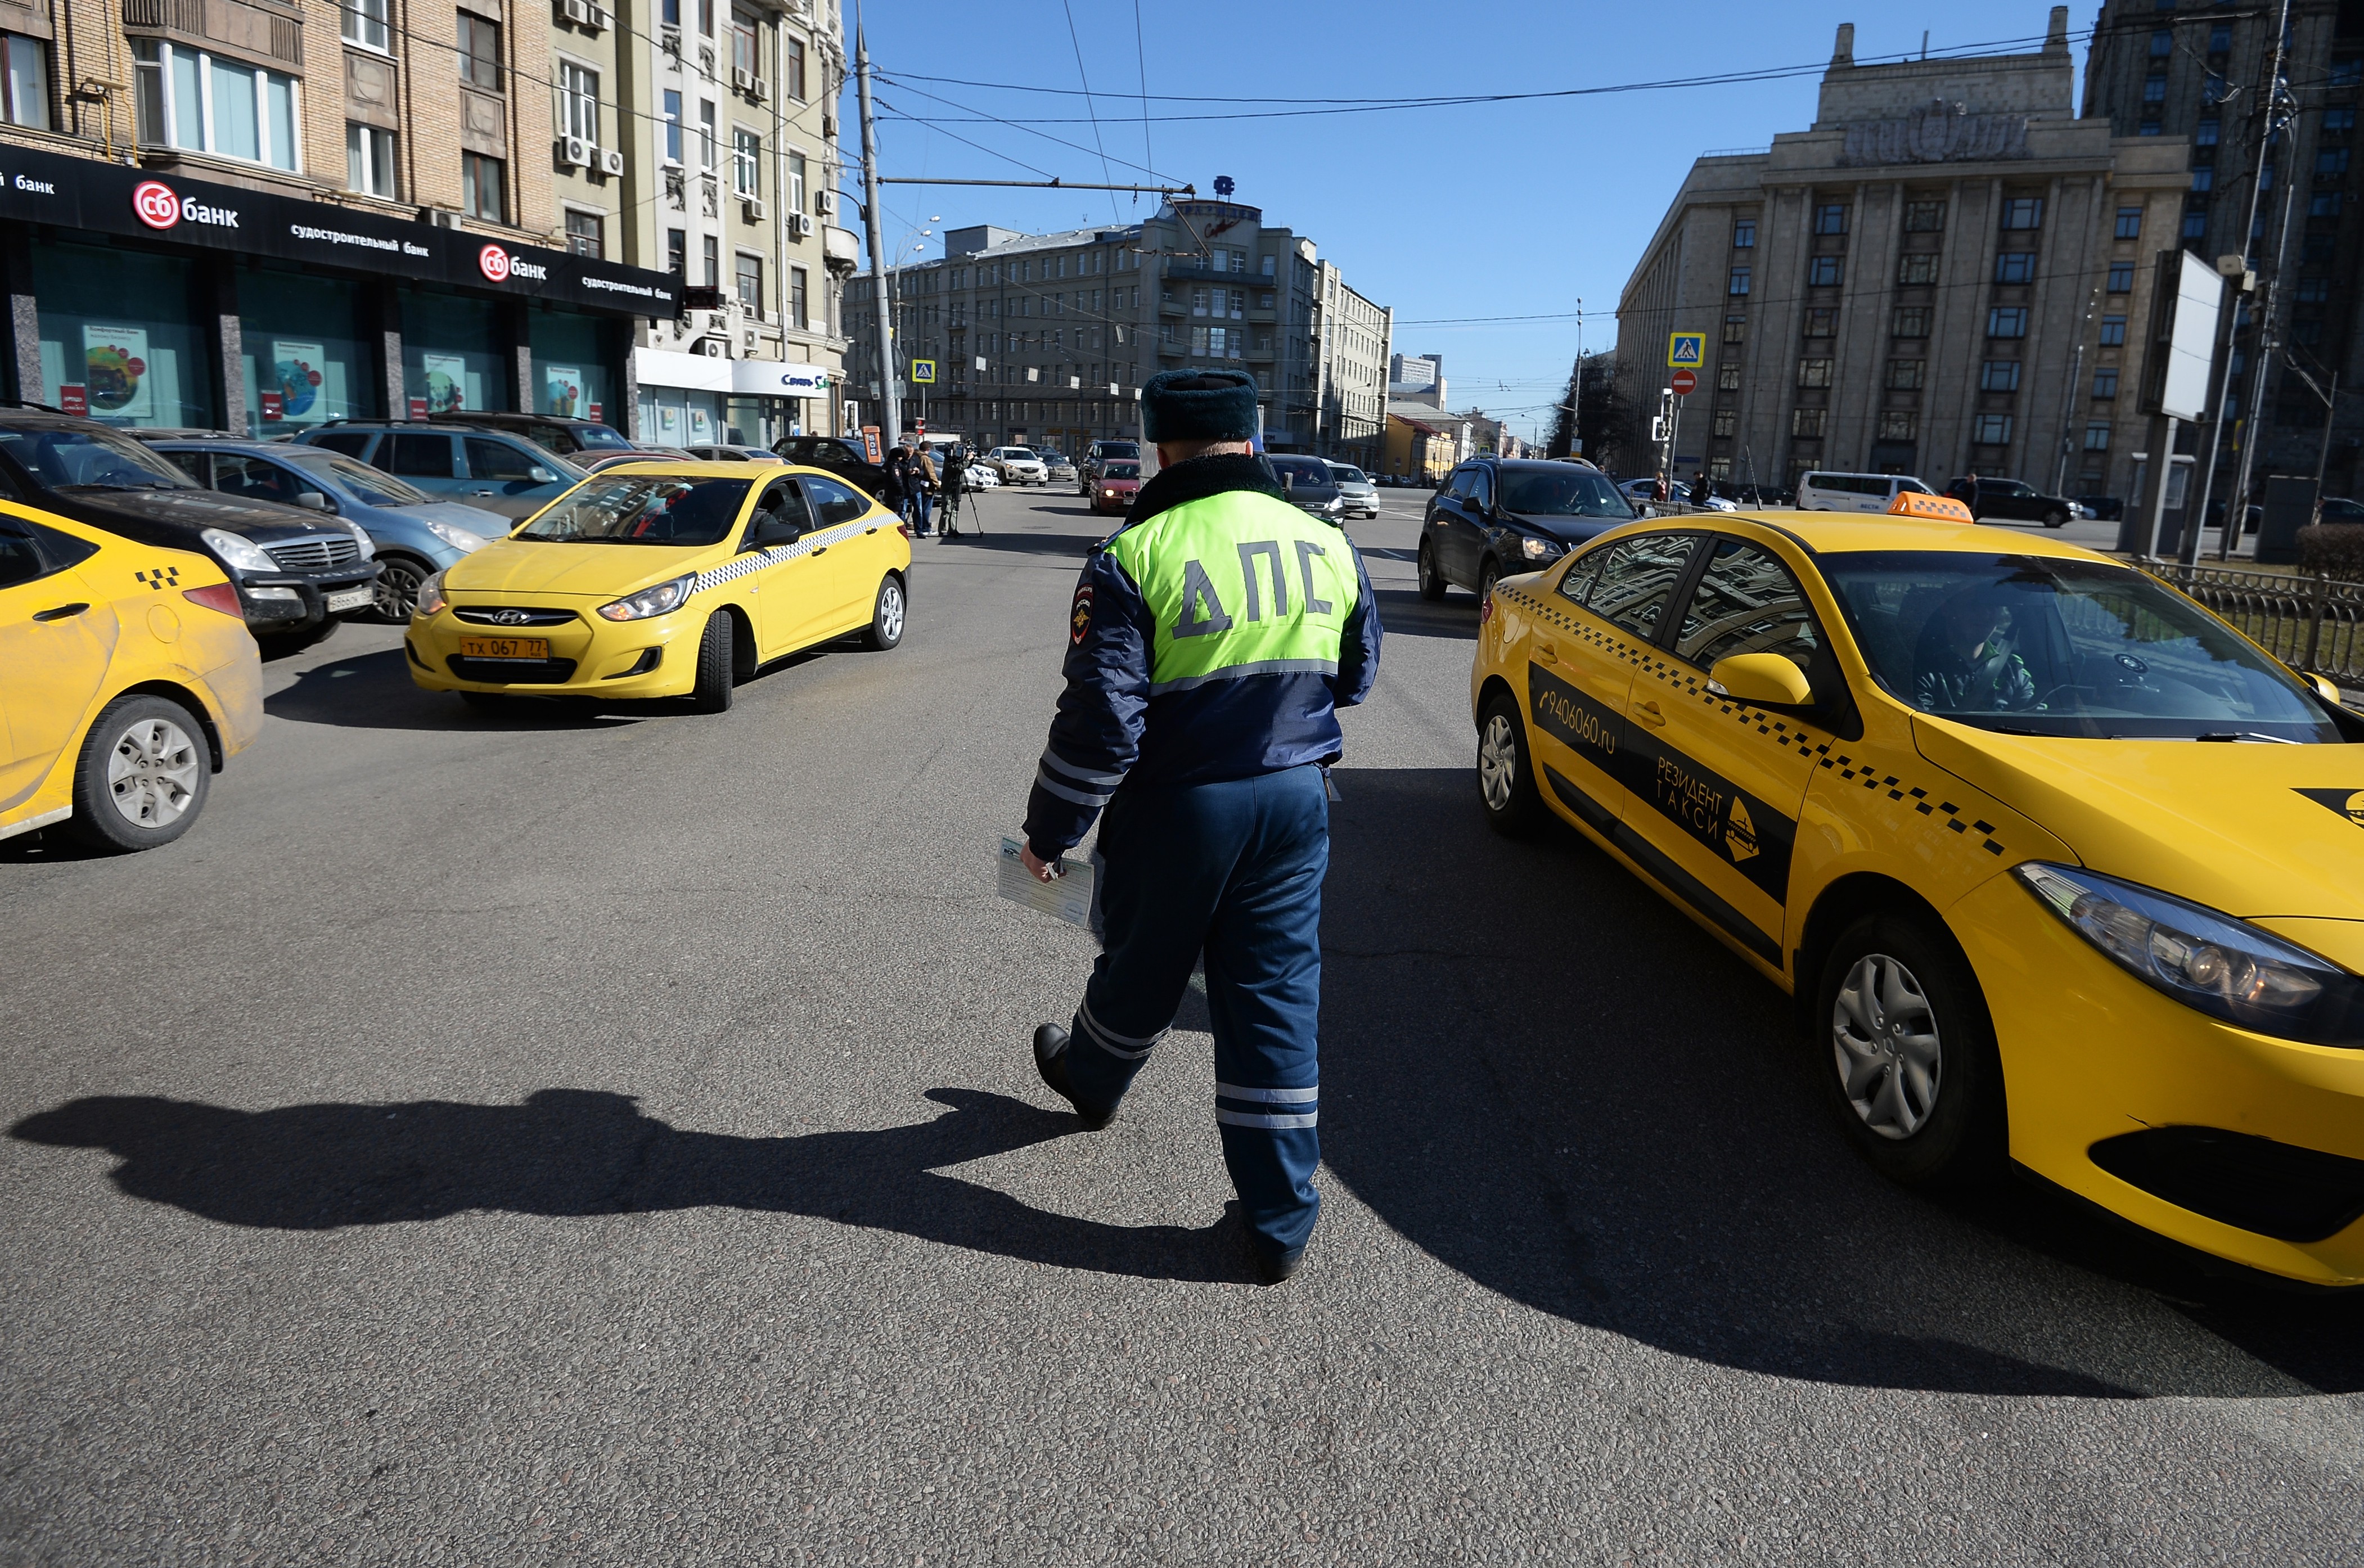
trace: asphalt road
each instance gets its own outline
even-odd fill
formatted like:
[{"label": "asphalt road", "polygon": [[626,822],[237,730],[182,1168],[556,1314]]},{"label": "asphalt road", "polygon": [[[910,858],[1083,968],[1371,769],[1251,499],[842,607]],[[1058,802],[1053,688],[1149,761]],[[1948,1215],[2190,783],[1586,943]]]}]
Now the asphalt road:
[{"label": "asphalt road", "polygon": [[1225,1216],[1203,1011],[1188,1009],[1112,1129],[1087,1136],[1032,1077],[1028,1032],[1071,1009],[1090,956],[1086,938],[994,897],[988,852],[1016,825],[1055,690],[1069,588],[1097,523],[1070,496],[987,495],[982,540],[925,544],[903,648],[803,658],[742,688],[734,713],[486,716],[411,688],[391,628],[355,628],[269,672],[269,724],[180,844],[139,859],[83,860],[45,840],[0,844],[0,1561],[11,1563],[1855,1562],[2353,1562],[2364,1556],[2364,1307],[2221,1284],[2034,1189],[1945,1206],[1885,1185],[1849,1153],[1809,1095],[1781,997],[1572,835],[1510,845],[1478,819],[1466,695],[1475,601],[1423,605],[1410,589],[1418,495],[1359,526],[1390,633],[1374,701],[1349,716],[1325,927],[1325,1215],[1305,1274],[1273,1291],[1247,1284]]}]

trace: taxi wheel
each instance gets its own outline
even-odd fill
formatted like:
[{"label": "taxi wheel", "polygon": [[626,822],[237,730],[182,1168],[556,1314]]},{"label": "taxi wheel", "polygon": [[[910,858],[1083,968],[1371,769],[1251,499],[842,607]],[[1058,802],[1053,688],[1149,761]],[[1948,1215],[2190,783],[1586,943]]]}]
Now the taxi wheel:
[{"label": "taxi wheel", "polygon": [[1823,964],[1810,1051],[1842,1125],[1860,1152],[1883,1174],[1904,1184],[1967,1184],[2000,1169],[2005,1146],[2001,1070],[1988,1011],[1974,976],[1953,939],[1924,915],[1885,910],[1858,920],[1839,936]]},{"label": "taxi wheel", "polygon": [[906,596],[901,580],[890,573],[882,580],[874,606],[874,619],[864,636],[864,646],[874,651],[890,651],[899,643],[905,627],[907,609]]},{"label": "taxi wheel", "polygon": [[1511,838],[1530,837],[1541,824],[1544,811],[1538,794],[1528,744],[1515,702],[1506,694],[1498,694],[1487,706],[1480,725],[1478,759],[1479,794],[1489,824],[1498,832]]},{"label": "taxi wheel", "polygon": [[104,710],[86,734],[76,765],[69,831],[84,844],[105,851],[133,851],[158,847],[180,837],[197,817],[210,791],[211,754],[199,722],[183,706],[168,699],[144,694],[121,696]]},{"label": "taxi wheel", "polygon": [[1446,580],[1437,569],[1433,550],[1427,540],[1423,539],[1418,548],[1418,574],[1420,593],[1422,598],[1433,602],[1442,600],[1445,595],[1447,586]]},{"label": "taxi wheel", "polygon": [[697,712],[721,714],[732,706],[734,674],[734,631],[730,613],[719,610],[708,617],[697,650],[696,681],[689,699]]}]

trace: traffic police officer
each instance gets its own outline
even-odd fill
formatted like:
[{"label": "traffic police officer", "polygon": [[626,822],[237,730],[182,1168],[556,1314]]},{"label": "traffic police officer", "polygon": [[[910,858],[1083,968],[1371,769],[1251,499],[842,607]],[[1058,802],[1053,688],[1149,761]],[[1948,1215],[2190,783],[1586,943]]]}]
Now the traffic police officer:
[{"label": "traffic police officer", "polygon": [[1092,1130],[1105,1126],[1174,1018],[1195,965],[1203,958],[1217,1071],[1215,1116],[1260,1279],[1276,1284],[1296,1273],[1317,1215],[1319,914],[1328,852],[1326,770],[1343,752],[1335,708],[1362,701],[1375,678],[1382,633],[1366,572],[1338,523],[1291,506],[1253,447],[1257,386],[1245,373],[1179,371],[1154,375],[1142,389],[1144,431],[1162,461],[1118,532],[1094,550],[1072,600],[1065,690],[1029,800],[1022,860],[1043,880],[1105,810],[1098,841],[1104,947],[1068,1030],[1047,1023],[1035,1032],[1037,1069]]}]

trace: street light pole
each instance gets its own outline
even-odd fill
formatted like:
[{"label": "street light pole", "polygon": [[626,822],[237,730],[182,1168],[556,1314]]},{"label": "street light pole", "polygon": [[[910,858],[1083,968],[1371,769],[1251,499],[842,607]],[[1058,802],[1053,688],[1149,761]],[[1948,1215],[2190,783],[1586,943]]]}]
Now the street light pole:
[{"label": "street light pole", "polygon": [[872,95],[872,69],[866,48],[866,38],[858,21],[856,58],[860,128],[864,162],[865,237],[871,257],[876,343],[875,366],[879,380],[879,425],[883,446],[892,447],[899,438],[899,417],[893,370],[891,312],[886,291],[886,263],[883,242],[875,130]]}]

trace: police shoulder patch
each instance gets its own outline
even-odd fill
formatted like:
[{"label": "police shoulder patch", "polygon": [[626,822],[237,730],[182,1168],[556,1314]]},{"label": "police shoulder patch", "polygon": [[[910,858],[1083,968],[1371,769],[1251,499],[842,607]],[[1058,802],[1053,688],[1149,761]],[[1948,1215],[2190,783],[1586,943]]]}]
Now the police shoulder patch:
[{"label": "police shoulder patch", "polygon": [[1090,628],[1094,596],[1094,590],[1091,584],[1084,584],[1076,589],[1070,613],[1071,645],[1079,645],[1088,634]]}]

